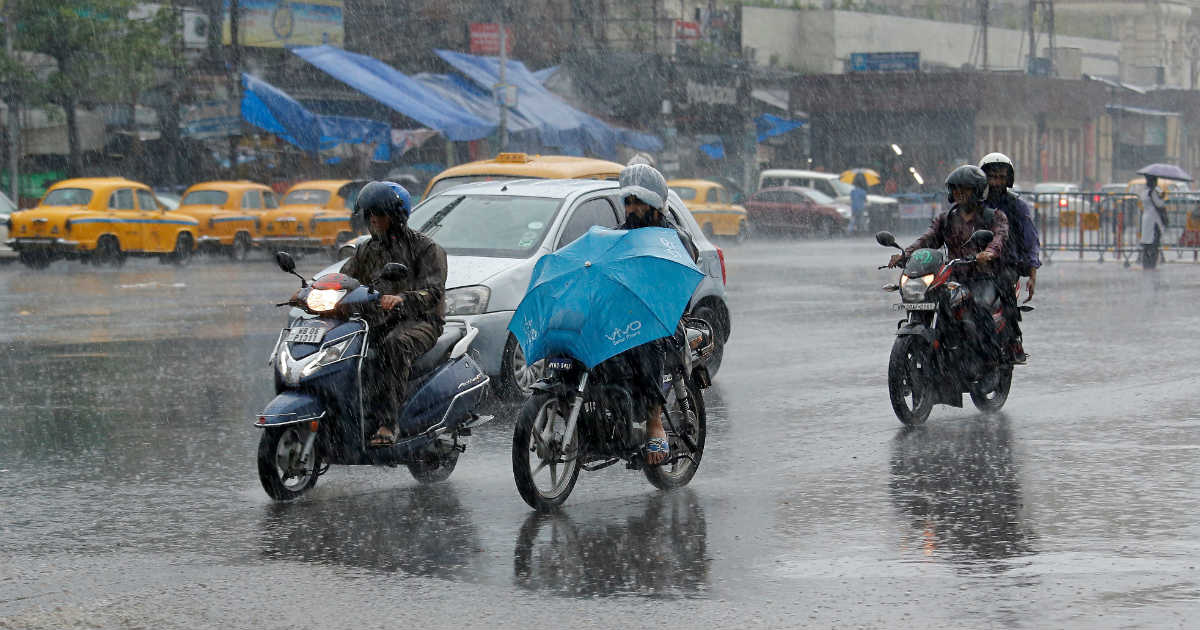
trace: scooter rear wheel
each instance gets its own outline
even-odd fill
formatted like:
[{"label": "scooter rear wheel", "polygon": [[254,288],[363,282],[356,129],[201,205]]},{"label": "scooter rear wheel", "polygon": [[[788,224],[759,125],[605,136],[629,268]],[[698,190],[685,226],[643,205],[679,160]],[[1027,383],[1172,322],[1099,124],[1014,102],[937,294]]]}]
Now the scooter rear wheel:
[{"label": "scooter rear wheel", "polygon": [[273,429],[264,429],[260,441],[257,459],[260,481],[264,489],[271,498],[282,501],[295,499],[313,487],[317,483],[320,460],[315,447],[305,461],[302,457],[304,444],[308,436],[309,431],[297,424]]},{"label": "scooter rear wheel", "polygon": [[928,379],[931,378],[928,347],[916,336],[899,336],[894,342],[889,361],[888,372],[889,395],[894,412],[900,421],[906,425],[919,425],[924,423],[930,414],[934,401],[933,393],[930,389]]}]

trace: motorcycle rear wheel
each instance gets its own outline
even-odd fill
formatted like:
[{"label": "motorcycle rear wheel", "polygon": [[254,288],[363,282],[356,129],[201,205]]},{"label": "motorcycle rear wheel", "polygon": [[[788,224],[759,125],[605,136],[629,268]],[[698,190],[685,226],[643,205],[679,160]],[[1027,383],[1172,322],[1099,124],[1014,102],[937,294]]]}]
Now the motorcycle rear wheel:
[{"label": "motorcycle rear wheel", "polygon": [[908,335],[897,337],[892,347],[888,369],[888,381],[889,395],[893,409],[898,419],[905,425],[920,425],[926,421],[932,409],[934,402],[933,392],[924,384],[930,376],[928,372],[928,348],[918,337]]},{"label": "motorcycle rear wheel", "polygon": [[260,481],[267,494],[275,500],[284,501],[295,499],[313,487],[317,483],[320,460],[315,447],[309,455],[308,461],[301,460],[304,443],[309,432],[296,424],[274,429],[263,429],[258,451],[257,461]]},{"label": "motorcycle rear wheel", "polygon": [[670,425],[664,420],[664,426],[667,430],[671,458],[683,453],[688,453],[692,459],[681,458],[668,465],[646,466],[644,472],[647,479],[658,489],[669,490],[687,485],[696,473],[702,457],[706,436],[706,417],[704,401],[700,391],[694,384],[688,383],[688,409],[684,407],[672,392],[668,398],[668,403],[663,412],[671,414],[671,421],[679,432],[688,432],[696,447],[696,451],[690,451],[678,432],[671,431]]},{"label": "motorcycle rear wheel", "polygon": [[970,391],[971,398],[977,409],[984,412],[997,412],[1005,405],[1010,390],[1013,370],[1012,365],[1006,364],[997,367],[997,383],[994,388],[986,392],[980,391],[973,386]]},{"label": "motorcycle rear wheel", "polygon": [[[554,511],[563,504],[573,489],[580,471],[579,458],[575,457],[567,461],[560,461],[565,451],[578,454],[578,426],[572,436],[564,436],[570,408],[567,403],[546,392],[535,392],[522,406],[514,428],[512,459],[514,479],[520,496],[531,507],[540,512]],[[539,479],[550,483],[540,485]],[[548,439],[542,439],[544,433]]]}]

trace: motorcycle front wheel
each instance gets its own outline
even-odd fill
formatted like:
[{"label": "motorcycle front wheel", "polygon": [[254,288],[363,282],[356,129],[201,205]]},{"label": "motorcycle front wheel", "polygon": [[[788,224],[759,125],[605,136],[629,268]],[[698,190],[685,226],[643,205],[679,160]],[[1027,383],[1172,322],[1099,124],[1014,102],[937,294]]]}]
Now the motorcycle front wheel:
[{"label": "motorcycle front wheel", "polygon": [[315,446],[306,458],[302,457],[304,444],[309,434],[308,430],[296,424],[275,429],[263,429],[258,451],[257,461],[260,480],[264,489],[272,499],[283,501],[295,499],[314,486],[317,482],[319,466],[319,459]]},{"label": "motorcycle front wheel", "polygon": [[544,392],[536,392],[522,405],[514,430],[512,457],[514,479],[520,496],[531,507],[540,512],[550,512],[562,505],[573,489],[580,471],[578,455],[578,427],[571,436],[564,435],[570,408],[566,402]]},{"label": "motorcycle front wheel", "polygon": [[893,409],[898,419],[905,425],[919,425],[924,423],[930,414],[934,401],[934,397],[930,387],[929,349],[918,336],[906,335],[897,337],[892,347],[888,369],[888,381],[889,395]]},{"label": "motorcycle front wheel", "polygon": [[[668,464],[653,466],[647,466],[643,469],[647,478],[656,488],[667,490],[684,486],[689,483],[696,473],[702,457],[706,436],[706,416],[703,398],[699,389],[693,384],[689,383],[687,401],[681,401],[671,391],[664,413],[669,414],[669,423],[664,417],[664,426],[666,430],[670,451],[669,460],[675,460]],[[695,446],[695,450],[689,449],[683,435],[687,435]]]}]

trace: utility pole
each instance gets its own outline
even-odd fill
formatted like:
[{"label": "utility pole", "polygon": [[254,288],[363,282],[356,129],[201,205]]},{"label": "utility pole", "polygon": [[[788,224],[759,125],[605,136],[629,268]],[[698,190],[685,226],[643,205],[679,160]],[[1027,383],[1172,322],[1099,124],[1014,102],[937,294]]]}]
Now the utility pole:
[{"label": "utility pole", "polygon": [[[230,61],[230,74],[229,93],[231,117],[235,118],[235,129],[240,126],[240,75],[239,71],[240,63],[239,28],[240,0],[230,0],[230,30],[231,38]],[[232,128],[229,138],[229,157],[231,178],[236,180],[237,168],[237,149],[238,137]]]},{"label": "utility pole", "polygon": [[499,152],[506,152],[508,137],[507,123],[508,117],[508,87],[506,83],[507,57],[507,41],[505,17],[505,8],[501,2],[500,8],[499,29],[499,88],[500,94],[499,127],[498,131],[499,137]]},{"label": "utility pole", "polygon": [[[17,92],[14,88],[6,97],[8,106],[9,154],[8,159],[10,179],[10,192],[13,203],[20,207],[19,188],[19,162],[20,152],[19,148],[20,128],[19,116],[17,110]],[[10,60],[13,54],[13,40],[15,36],[15,10],[13,2],[7,2],[5,20],[5,51]]]},{"label": "utility pole", "polygon": [[988,55],[989,51],[988,40],[989,16],[989,0],[980,0],[980,13],[982,36],[982,68],[985,72],[989,70],[989,60]]}]

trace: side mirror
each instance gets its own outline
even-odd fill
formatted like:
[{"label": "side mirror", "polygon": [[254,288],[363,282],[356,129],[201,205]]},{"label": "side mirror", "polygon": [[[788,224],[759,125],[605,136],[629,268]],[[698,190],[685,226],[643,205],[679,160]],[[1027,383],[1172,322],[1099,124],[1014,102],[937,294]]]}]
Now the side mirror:
[{"label": "side mirror", "polygon": [[295,273],[295,262],[292,256],[288,252],[282,251],[277,251],[275,254],[275,261],[281,270],[288,273]]},{"label": "side mirror", "polygon": [[981,249],[985,247],[990,243],[994,236],[993,232],[989,230],[977,230],[972,235],[970,240],[979,248]]},{"label": "side mirror", "polygon": [[878,244],[887,247],[893,247],[898,249],[902,249],[898,245],[893,234],[887,231],[879,231],[875,237]]},{"label": "side mirror", "polygon": [[407,266],[401,263],[392,263],[385,264],[380,276],[382,279],[390,281],[398,281],[407,277],[409,270]]}]

